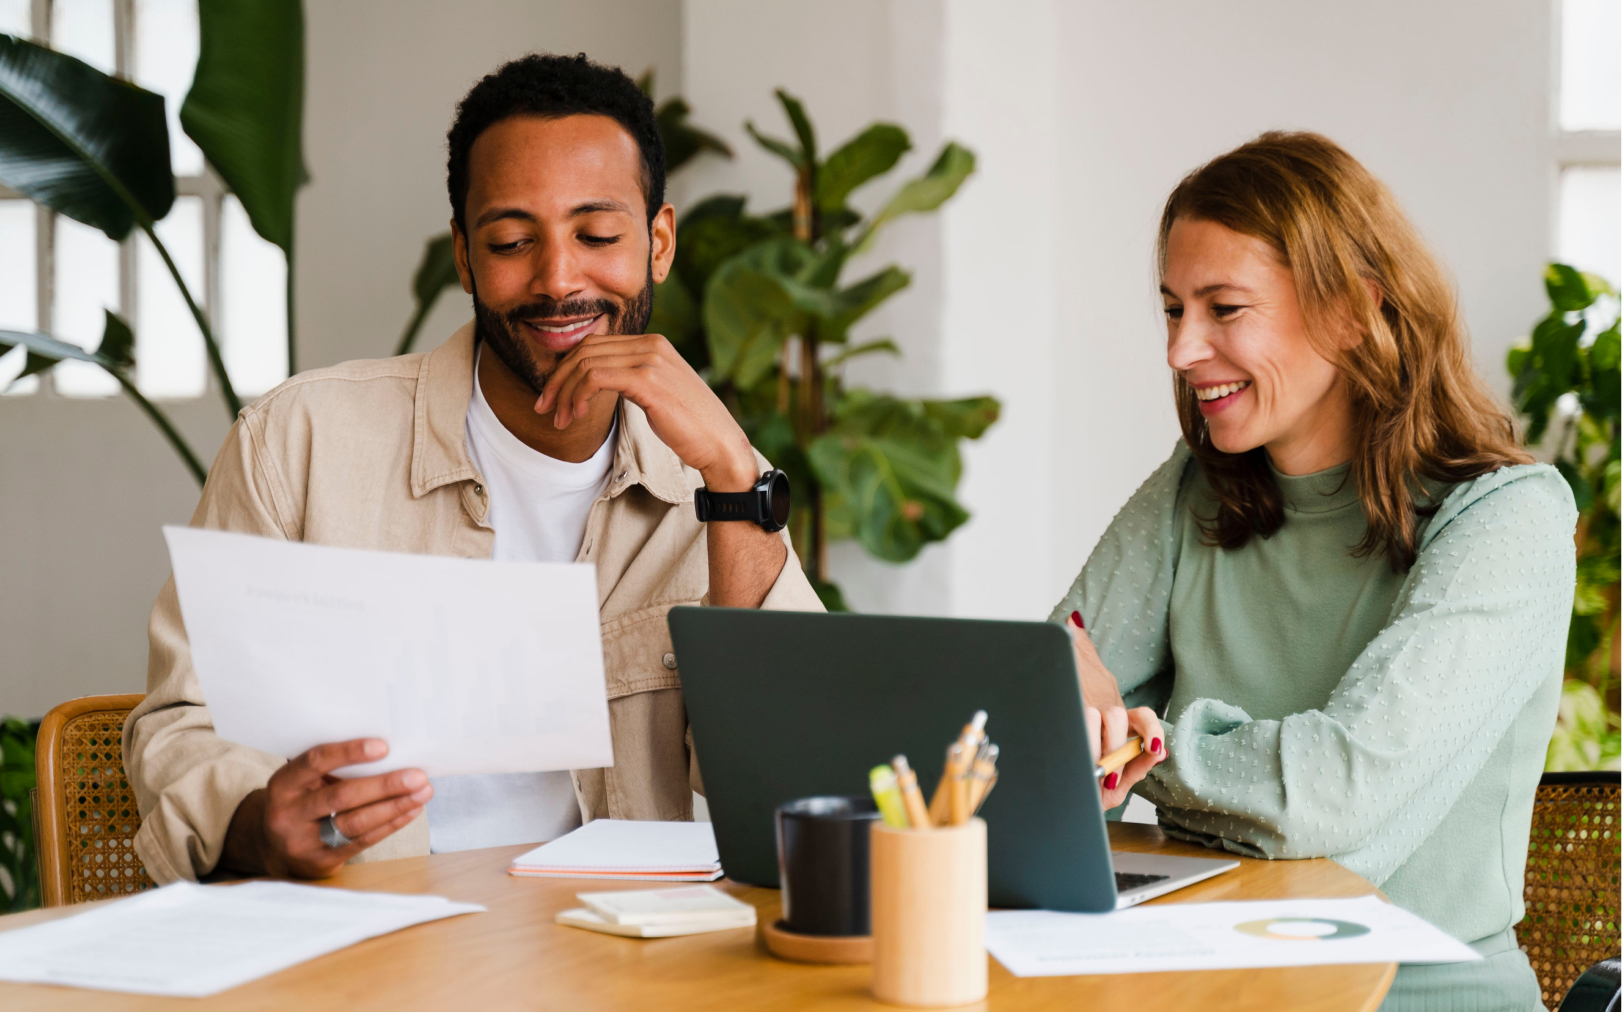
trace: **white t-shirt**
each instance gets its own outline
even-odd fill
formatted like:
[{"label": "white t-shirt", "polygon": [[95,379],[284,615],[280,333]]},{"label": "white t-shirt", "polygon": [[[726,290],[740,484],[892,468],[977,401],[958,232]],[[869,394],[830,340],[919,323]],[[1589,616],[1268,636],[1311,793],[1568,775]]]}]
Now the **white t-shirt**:
[{"label": "white t-shirt", "polygon": [[[494,560],[572,562],[578,557],[592,505],[608,486],[613,459],[614,431],[588,461],[574,464],[547,456],[525,445],[501,423],[483,395],[475,365],[473,394],[466,417],[467,448],[484,482],[490,500],[489,521],[494,530]],[[435,794],[427,807],[432,853],[553,840],[579,826],[582,820],[569,771],[434,777]]]}]

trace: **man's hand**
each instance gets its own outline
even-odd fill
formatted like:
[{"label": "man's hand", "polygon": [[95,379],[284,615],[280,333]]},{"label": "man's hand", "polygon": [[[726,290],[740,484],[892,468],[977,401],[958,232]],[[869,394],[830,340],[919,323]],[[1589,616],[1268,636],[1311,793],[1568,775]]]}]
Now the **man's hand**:
[{"label": "man's hand", "polygon": [[738,492],[747,491],[758,477],[754,455],[746,435],[717,396],[665,338],[659,335],[590,335],[564,357],[548,379],[535,408],[538,413],[553,412],[553,425],[560,430],[585,414],[592,399],[604,391],[619,393],[643,409],[655,434],[686,464],[700,472],[711,491]]},{"label": "man's hand", "polygon": [[1094,762],[1123,746],[1134,733],[1143,740],[1142,753],[1117,772],[1107,774],[1100,785],[1103,806],[1107,811],[1126,801],[1130,788],[1167,757],[1163,731],[1157,716],[1150,707],[1138,707],[1127,711],[1115,677],[1104,665],[1083,626],[1079,613],[1073,612],[1066,624],[1071,636],[1084,702],[1085,713]]},{"label": "man's hand", "polygon": [[[434,792],[422,770],[408,769],[364,778],[340,779],[329,775],[333,769],[382,759],[388,753],[387,744],[374,738],[315,746],[278,769],[265,788],[252,792],[239,804],[228,830],[221,865],[237,872],[318,879],[335,873],[347,860],[405,826],[420,813]],[[343,848],[328,848],[319,838],[319,821],[334,812],[337,828],[352,842]]]},{"label": "man's hand", "polygon": [[[585,414],[593,397],[608,390],[620,394],[643,409],[656,436],[686,464],[700,472],[707,490],[732,494],[749,490],[760,475],[748,438],[719,398],[662,335],[591,335],[567,355],[550,376],[534,408],[538,413],[553,412],[553,425],[560,430]],[[781,537],[746,521],[708,523],[709,600],[712,605],[751,608],[759,606],[781,572],[788,555]]]}]

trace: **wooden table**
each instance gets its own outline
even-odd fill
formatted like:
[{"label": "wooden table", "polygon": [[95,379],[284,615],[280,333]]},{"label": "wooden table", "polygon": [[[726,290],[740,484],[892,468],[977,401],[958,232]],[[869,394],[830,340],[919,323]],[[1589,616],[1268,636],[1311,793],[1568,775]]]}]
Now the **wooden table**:
[{"label": "wooden table", "polygon": [[[773,959],[743,929],[652,941],[622,938],[555,925],[554,913],[578,905],[574,893],[613,886],[602,882],[511,877],[504,869],[526,847],[518,846],[357,865],[322,884],[367,890],[436,894],[486,905],[490,911],[422,925],[370,940],[207,999],[164,999],[34,985],[0,984],[0,1007],[9,1011],[91,1009],[277,1010],[604,1009],[660,1010],[885,1009],[868,996],[869,967],[802,966]],[[1395,963],[1229,971],[1035,978],[1015,978],[992,960],[989,996],[973,1010],[1169,1009],[1364,1012],[1377,1008],[1395,974]],[[1356,896],[1378,892],[1367,881],[1327,859],[1271,862],[1242,859],[1240,868],[1152,902]],[[1210,856],[1208,851],[1167,839],[1153,826],[1111,824],[1112,845],[1119,850]],[[757,906],[762,924],[778,917],[778,892],[723,882],[729,892]],[[81,910],[72,907],[0,917],[2,931]]]}]

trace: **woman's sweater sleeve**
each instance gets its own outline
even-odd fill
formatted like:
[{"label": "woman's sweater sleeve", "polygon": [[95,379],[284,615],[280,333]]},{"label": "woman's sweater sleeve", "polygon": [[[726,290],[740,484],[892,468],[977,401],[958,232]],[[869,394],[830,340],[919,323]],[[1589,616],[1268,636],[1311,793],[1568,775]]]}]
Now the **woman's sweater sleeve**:
[{"label": "woman's sweater sleeve", "polygon": [[1242,853],[1281,859],[1333,855],[1378,886],[1424,842],[1478,772],[1534,692],[1561,669],[1574,583],[1574,507],[1569,489],[1554,468],[1535,465],[1506,468],[1454,490],[1425,530],[1418,555],[1385,626],[1356,659],[1321,710],[1305,711],[1277,720],[1252,720],[1242,709],[1213,699],[1196,699],[1167,728],[1170,757],[1137,788],[1162,810],[1162,824]]},{"label": "woman's sweater sleeve", "polygon": [[1066,595],[1053,610],[1049,620],[1062,625],[1072,611],[1079,611],[1103,663],[1115,676],[1127,706],[1150,706],[1160,713],[1169,699],[1173,670],[1168,637],[1168,612],[1176,557],[1178,492],[1192,455],[1180,440],[1171,455],[1139,488],[1113,519]]}]

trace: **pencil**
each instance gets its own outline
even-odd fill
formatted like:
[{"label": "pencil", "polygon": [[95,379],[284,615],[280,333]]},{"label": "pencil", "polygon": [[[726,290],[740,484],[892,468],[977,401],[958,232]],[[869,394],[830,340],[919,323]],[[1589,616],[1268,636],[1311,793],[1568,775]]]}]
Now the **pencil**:
[{"label": "pencil", "polygon": [[897,755],[892,763],[910,826],[915,829],[928,829],[931,825],[929,814],[917,785],[916,773],[912,771],[904,755]]},{"label": "pencil", "polygon": [[1096,779],[1118,771],[1133,759],[1142,753],[1143,747],[1142,738],[1134,736],[1128,740],[1126,744],[1103,757],[1095,768],[1094,774]]}]

